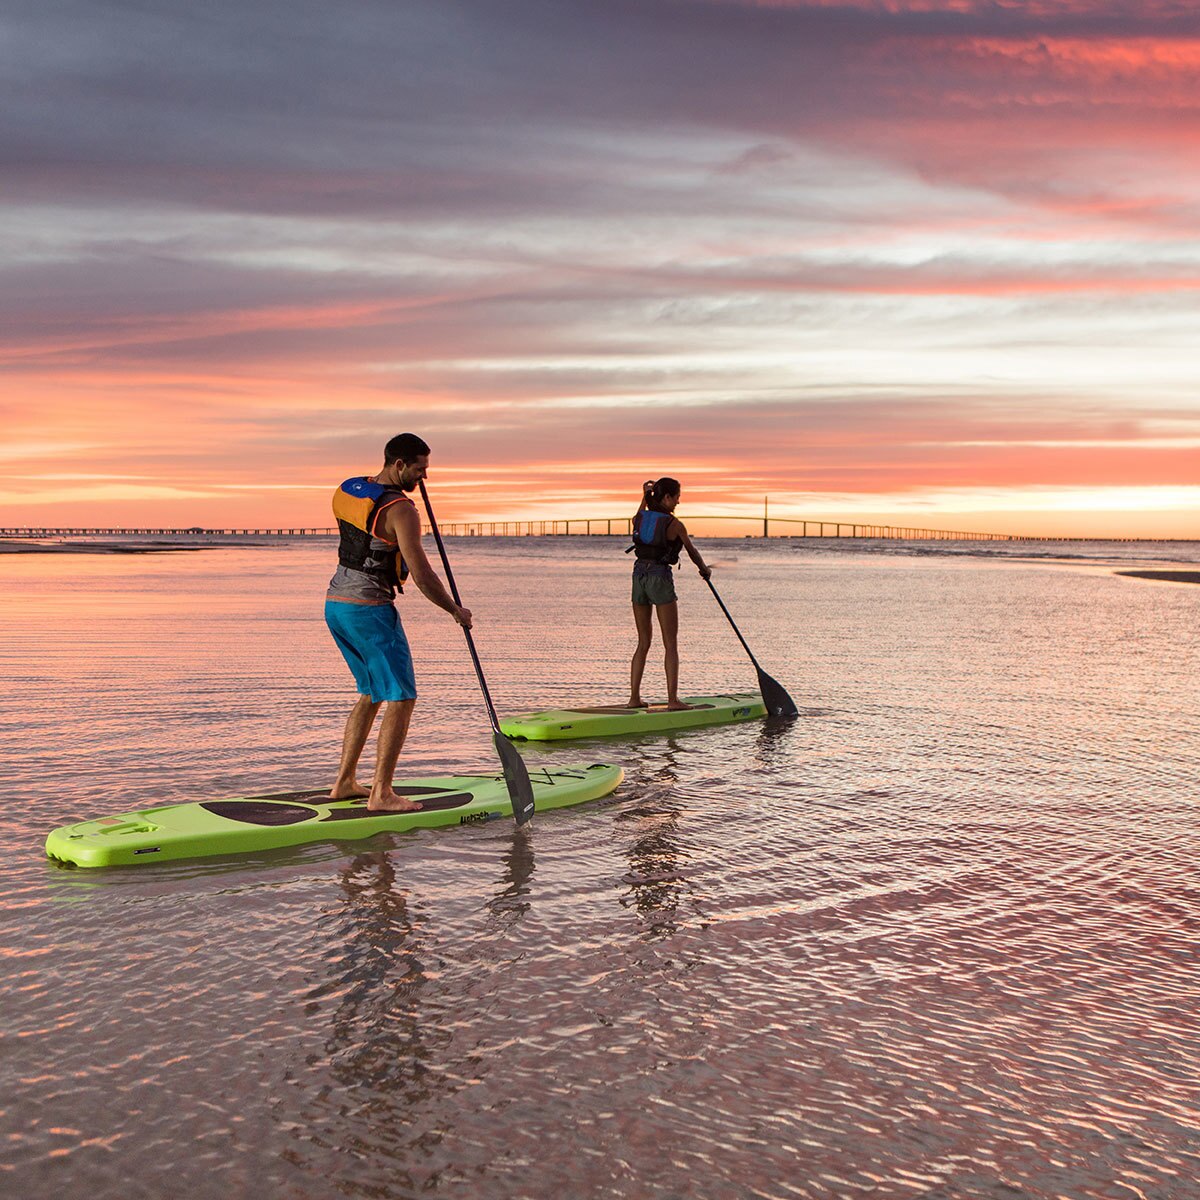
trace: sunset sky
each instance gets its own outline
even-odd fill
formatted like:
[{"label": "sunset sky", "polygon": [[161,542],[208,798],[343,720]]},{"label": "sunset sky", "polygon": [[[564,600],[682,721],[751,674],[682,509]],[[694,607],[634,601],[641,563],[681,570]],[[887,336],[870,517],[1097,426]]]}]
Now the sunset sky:
[{"label": "sunset sky", "polygon": [[1200,537],[1200,120],[1200,9],[1174,0],[862,0],[858,3],[721,0],[108,0],[9,0],[0,19],[0,341],[3,358],[0,524],[328,525],[328,493],[343,477],[377,470],[383,441],[402,429],[421,433],[434,447],[432,486],[441,519],[625,515],[649,475],[674,474],[685,483],[683,514],[757,512],[768,494],[773,514],[1010,532]]}]

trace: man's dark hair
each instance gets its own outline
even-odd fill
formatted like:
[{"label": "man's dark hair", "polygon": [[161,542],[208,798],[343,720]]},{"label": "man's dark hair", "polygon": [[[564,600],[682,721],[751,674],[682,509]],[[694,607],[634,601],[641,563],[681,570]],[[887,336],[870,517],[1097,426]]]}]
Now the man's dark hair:
[{"label": "man's dark hair", "polygon": [[406,465],[413,462],[420,456],[430,454],[430,448],[420,436],[410,433],[401,433],[390,439],[384,449],[384,465],[388,466],[399,460]]}]

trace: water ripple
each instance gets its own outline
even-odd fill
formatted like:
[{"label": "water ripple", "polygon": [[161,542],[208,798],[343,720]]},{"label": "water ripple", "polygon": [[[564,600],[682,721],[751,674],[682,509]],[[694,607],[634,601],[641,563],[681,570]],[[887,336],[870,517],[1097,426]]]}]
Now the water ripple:
[{"label": "water ripple", "polygon": [[[1197,832],[1200,725],[1195,699],[1200,589],[1146,587],[1062,563],[803,556],[792,546],[731,554],[722,592],[769,669],[798,695],[801,719],[524,751],[532,762],[621,760],[628,777],[614,797],[575,811],[539,814],[527,836],[505,823],[103,873],[59,870],[40,856],[46,829],[78,815],[198,796],[306,786],[328,775],[348,697],[340,665],[318,619],[323,550],[225,551],[160,561],[72,561],[69,603],[54,560],[9,555],[0,645],[10,697],[0,727],[7,791],[0,945],[7,959],[0,1030],[1,1179],[12,1194],[148,1195],[405,1197],[422,1195],[982,1200],[1193,1200],[1200,1167],[1200,843]],[[625,669],[627,564],[597,542],[556,557],[546,622],[513,602],[540,547],[455,546],[499,707],[619,699]],[[458,630],[414,597],[404,600],[423,694],[405,762],[411,774],[477,769],[494,752]],[[683,579],[684,677],[698,688],[750,687],[753,675],[719,612]],[[258,572],[273,606],[243,585]]]}]

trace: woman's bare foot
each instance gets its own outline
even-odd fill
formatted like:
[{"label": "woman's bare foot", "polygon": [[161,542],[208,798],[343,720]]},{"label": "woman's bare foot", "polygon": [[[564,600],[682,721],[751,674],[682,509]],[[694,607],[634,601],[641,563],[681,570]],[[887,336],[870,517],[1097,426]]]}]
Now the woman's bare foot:
[{"label": "woman's bare foot", "polygon": [[630,699],[625,707],[633,709],[634,708],[641,708],[646,707],[645,703],[641,700],[640,696],[635,696],[630,698]]},{"label": "woman's bare foot", "polygon": [[667,711],[686,711],[694,707],[677,699],[668,701],[666,708]]},{"label": "woman's bare foot", "polygon": [[370,794],[370,789],[354,781],[347,784],[334,784],[330,792],[330,799],[337,800],[360,798],[367,798]]},{"label": "woman's bare foot", "polygon": [[422,804],[407,797],[397,794],[390,786],[385,789],[372,790],[367,807],[369,812],[413,812],[422,809]]}]

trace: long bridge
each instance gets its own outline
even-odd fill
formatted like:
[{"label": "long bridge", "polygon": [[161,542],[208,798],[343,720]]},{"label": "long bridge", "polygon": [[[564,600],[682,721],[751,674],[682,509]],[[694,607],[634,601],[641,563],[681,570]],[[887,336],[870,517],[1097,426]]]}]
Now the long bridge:
[{"label": "long bridge", "polygon": [[[996,542],[1094,540],[925,528],[909,526],[793,518],[715,515],[707,516],[688,513],[688,522],[701,523],[733,521],[761,527],[761,532],[744,536],[891,540]],[[135,537],[212,538],[235,537],[333,537],[338,531],[331,527],[92,527],[20,527],[0,528],[0,538]],[[455,537],[632,536],[632,518],[624,516],[516,521],[457,521],[439,525],[441,532]],[[778,526],[786,527],[784,532],[776,532]]]},{"label": "long bridge", "polygon": [[325,536],[337,535],[337,528],[299,527],[269,528],[255,527],[221,528],[195,527],[22,527],[0,528],[0,537],[7,538],[97,537],[110,536],[130,537],[134,536],[149,537],[167,536],[176,537],[271,536],[276,537]]},{"label": "long bridge", "polygon": [[[1026,540],[1018,535],[942,530],[912,527],[793,518],[764,518],[741,516],[688,514],[687,521],[694,524],[729,521],[762,526],[760,534],[744,536],[977,541],[1003,541]],[[555,520],[494,522],[467,521],[438,525],[441,532],[455,536],[615,536],[632,537],[632,519],[628,517],[613,518],[576,518]],[[772,532],[772,526],[791,526],[790,532]]]}]

